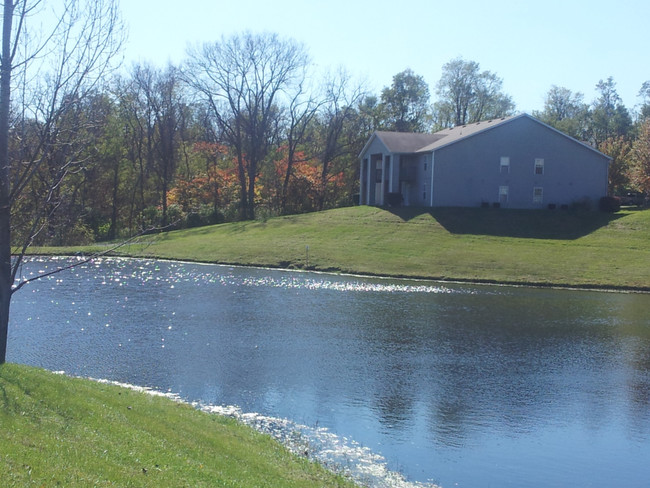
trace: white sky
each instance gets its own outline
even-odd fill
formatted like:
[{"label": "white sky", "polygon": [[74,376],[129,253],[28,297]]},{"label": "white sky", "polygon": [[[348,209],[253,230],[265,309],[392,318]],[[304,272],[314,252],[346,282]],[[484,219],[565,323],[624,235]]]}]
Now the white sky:
[{"label": "white sky", "polygon": [[542,110],[545,94],[553,84],[584,94],[586,103],[596,98],[595,86],[598,81],[613,75],[619,94],[628,108],[633,109],[641,100],[636,96],[643,82],[650,79],[650,0],[520,0],[373,0],[121,0],[121,8],[130,32],[125,54],[127,66],[136,61],[147,61],[159,66],[182,61],[188,45],[216,41],[225,36],[245,31],[277,33],[303,43],[315,64],[324,69],[343,67],[356,78],[367,81],[374,94],[392,83],[392,76],[409,67],[426,80],[435,101],[435,86],[440,78],[442,65],[458,56],[480,63],[481,69],[495,73],[504,81],[504,92],[513,97],[519,111]]}]

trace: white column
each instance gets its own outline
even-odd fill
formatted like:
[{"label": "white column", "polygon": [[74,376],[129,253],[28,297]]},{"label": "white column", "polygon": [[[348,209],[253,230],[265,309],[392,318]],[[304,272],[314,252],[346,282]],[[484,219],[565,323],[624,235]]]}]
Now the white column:
[{"label": "white column", "polygon": [[375,163],[373,162],[372,155],[369,155],[368,166],[367,183],[367,187],[366,204],[370,206],[371,200],[371,191],[375,192],[374,191],[375,185],[374,173],[374,169]]},{"label": "white column", "polygon": [[431,152],[431,174],[430,195],[430,206],[433,207],[434,197],[434,183],[435,161],[435,152]]},{"label": "white column", "polygon": [[382,153],[382,177],[380,193],[381,200],[379,204],[380,205],[384,205],[385,203],[385,190],[386,186],[385,184],[386,180],[388,177],[388,169],[386,163],[386,155]]}]

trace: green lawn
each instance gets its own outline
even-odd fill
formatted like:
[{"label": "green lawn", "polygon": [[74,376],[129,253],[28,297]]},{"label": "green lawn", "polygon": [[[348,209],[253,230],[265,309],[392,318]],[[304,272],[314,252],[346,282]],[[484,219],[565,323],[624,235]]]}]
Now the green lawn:
[{"label": "green lawn", "polygon": [[293,455],[270,438],[225,417],[203,413],[188,405],[115,386],[58,375],[38,369],[12,364],[0,365],[0,485],[4,487],[87,487],[91,486],[170,487],[341,487],[353,485],[331,474],[319,465]]},{"label": "green lawn", "polygon": [[[474,208],[406,209],[392,210],[363,206],[259,221],[240,222],[146,236],[139,243],[123,247],[119,253],[124,255],[246,265],[312,269],[377,275],[491,282],[600,287],[650,289],[650,210],[624,210],[614,214],[550,210],[536,211]],[[101,250],[102,245],[84,248],[34,248],[35,253],[64,253]]]}]

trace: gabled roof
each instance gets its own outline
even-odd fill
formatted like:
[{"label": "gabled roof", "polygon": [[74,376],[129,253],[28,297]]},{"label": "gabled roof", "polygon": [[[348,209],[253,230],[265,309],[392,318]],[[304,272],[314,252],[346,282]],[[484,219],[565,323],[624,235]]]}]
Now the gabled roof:
[{"label": "gabled roof", "polygon": [[422,148],[434,143],[443,136],[435,134],[425,133],[412,133],[400,132],[376,131],[375,134],[391,153],[412,153],[417,152]]},{"label": "gabled roof", "polygon": [[364,147],[361,153],[363,155],[375,137],[379,138],[391,153],[420,153],[431,152],[464,139],[521,118],[527,118],[593,151],[606,158],[611,159],[593,147],[577,140],[525,113],[519,115],[489,120],[442,130],[432,134],[426,133],[409,133],[382,131],[376,131]]},{"label": "gabled roof", "polygon": [[525,115],[526,114],[489,120],[450,128],[439,131],[434,134],[438,138],[431,143],[418,149],[416,152],[428,152],[433,151],[441,147],[449,145],[455,142],[485,131],[508,122]]},{"label": "gabled roof", "polygon": [[440,137],[435,134],[427,133],[412,133],[402,132],[380,131],[375,131],[364,146],[359,156],[364,154],[375,139],[379,139],[389,152],[394,154],[403,153],[409,154],[417,152],[421,148],[434,142]]}]

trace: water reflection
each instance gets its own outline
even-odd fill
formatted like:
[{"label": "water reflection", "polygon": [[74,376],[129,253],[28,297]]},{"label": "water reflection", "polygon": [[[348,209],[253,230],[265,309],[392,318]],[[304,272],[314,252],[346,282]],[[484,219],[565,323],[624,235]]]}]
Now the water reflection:
[{"label": "water reflection", "polygon": [[[107,378],[176,392],[187,400],[216,405],[237,405],[244,411],[288,419],[311,426],[322,426],[385,455],[393,469],[400,469],[413,480],[439,482],[444,486],[519,486],[644,486],[650,473],[645,461],[650,455],[650,296],[642,295],[499,287],[445,286],[424,283],[135,260],[100,260],[35,283],[15,295],[8,359],[80,375]],[[25,275],[57,265],[56,261],[42,260],[25,264]]]}]

